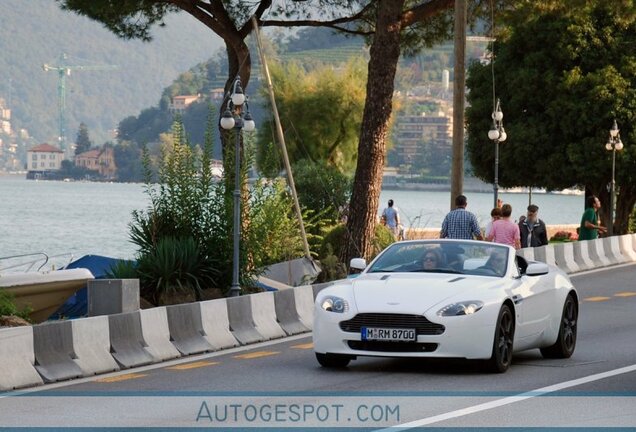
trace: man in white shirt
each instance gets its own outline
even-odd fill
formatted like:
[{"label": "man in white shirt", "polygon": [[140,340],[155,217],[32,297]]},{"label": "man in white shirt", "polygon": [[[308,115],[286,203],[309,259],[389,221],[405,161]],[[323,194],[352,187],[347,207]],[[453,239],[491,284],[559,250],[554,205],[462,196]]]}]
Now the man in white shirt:
[{"label": "man in white shirt", "polygon": [[388,207],[383,210],[382,216],[385,218],[387,227],[388,227],[397,239],[399,232],[399,228],[400,222],[399,213],[397,207],[394,207],[394,202],[391,198],[388,201]]}]

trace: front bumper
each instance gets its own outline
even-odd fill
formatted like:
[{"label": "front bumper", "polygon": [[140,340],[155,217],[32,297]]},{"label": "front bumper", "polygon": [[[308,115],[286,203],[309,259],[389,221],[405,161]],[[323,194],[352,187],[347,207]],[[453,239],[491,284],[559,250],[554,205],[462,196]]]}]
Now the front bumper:
[{"label": "front bumper", "polygon": [[[471,316],[425,318],[434,323],[442,324],[445,328],[442,334],[418,335],[416,342],[374,342],[362,341],[361,333],[343,331],[340,326],[340,322],[349,320],[355,316],[357,312],[339,314],[316,308],[314,316],[313,340],[315,352],[359,356],[404,357],[447,358],[486,359],[491,358],[496,319],[487,319],[486,314],[479,316],[480,312]],[[382,325],[388,327],[390,323]]]}]

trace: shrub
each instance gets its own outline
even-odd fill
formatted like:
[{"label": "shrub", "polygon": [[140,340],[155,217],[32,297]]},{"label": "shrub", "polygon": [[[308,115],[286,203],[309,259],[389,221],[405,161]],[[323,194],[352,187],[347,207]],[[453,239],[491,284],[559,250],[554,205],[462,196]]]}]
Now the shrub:
[{"label": "shrub", "polygon": [[352,179],[341,172],[335,167],[324,162],[313,162],[305,159],[295,163],[293,167],[294,179],[300,203],[304,207],[335,223],[339,220],[350,199],[352,186]]},{"label": "shrub", "polygon": [[558,242],[562,242],[573,241],[578,239],[578,234],[567,231],[557,231],[550,239],[550,241]]},{"label": "shrub", "polygon": [[[211,168],[212,143],[214,115],[211,111],[204,149],[192,149],[185,138],[185,133],[179,119],[174,124],[172,137],[165,137],[155,185],[148,151],[143,154],[147,194],[150,198],[150,208],[133,212],[133,221],[130,226],[130,238],[139,247],[137,272],[145,297],[155,302],[169,294],[177,292],[196,293],[212,284],[216,287],[226,291],[232,283],[233,267],[233,168],[234,146],[228,146],[224,152],[226,178],[222,181],[214,183]],[[239,259],[239,284],[248,288],[265,265],[303,255],[297,220],[293,214],[291,200],[282,182],[256,182],[251,188],[247,184],[247,174],[251,161],[249,136],[245,135],[245,159],[240,172],[243,186],[241,206],[241,237]],[[125,272],[132,269],[118,269]]]},{"label": "shrub", "polygon": [[[334,257],[340,257],[346,237],[346,225],[342,224],[338,224],[331,229],[324,237],[322,244],[319,251],[321,265],[325,260],[329,267],[328,271],[338,275],[341,273],[334,262]],[[375,235],[373,241],[373,252],[370,259],[373,259],[376,255],[395,241],[394,237],[390,230],[385,225],[377,224],[375,230]],[[338,261],[336,262],[346,269],[349,263],[342,263]],[[325,276],[321,276],[320,281],[334,280],[328,279],[323,280]]]},{"label": "shrub", "polygon": [[218,272],[209,261],[193,237],[182,237],[178,238],[166,237],[159,240],[156,247],[152,250],[141,254],[137,262],[137,271],[142,287],[142,296],[156,305],[167,304],[171,302],[168,300],[180,295],[193,297],[197,300],[201,300],[201,290],[215,286],[214,278]]},{"label": "shrub", "polygon": [[16,306],[14,300],[14,296],[10,293],[0,288],[0,316],[17,316],[26,320],[30,321],[31,308],[27,307],[20,309]]}]

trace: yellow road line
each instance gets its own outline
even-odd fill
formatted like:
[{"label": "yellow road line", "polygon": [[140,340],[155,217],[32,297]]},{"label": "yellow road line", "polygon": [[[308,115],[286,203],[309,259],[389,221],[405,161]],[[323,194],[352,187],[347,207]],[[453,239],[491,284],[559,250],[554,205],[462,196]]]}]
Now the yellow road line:
[{"label": "yellow road line", "polygon": [[610,297],[598,296],[596,297],[590,297],[584,298],[584,301],[594,302],[598,302],[605,301],[610,299]]},{"label": "yellow road line", "polygon": [[627,297],[636,296],[636,292],[620,292],[615,294],[614,295],[614,296],[619,297]]},{"label": "yellow road line", "polygon": [[304,343],[306,344],[301,344],[292,346],[291,348],[298,349],[312,349],[313,347],[313,343]]},{"label": "yellow road line", "polygon": [[204,367],[215,365],[219,364],[220,362],[198,361],[199,362],[195,362],[178,365],[169,367],[164,368],[166,369],[173,370],[186,370]]},{"label": "yellow road line", "polygon": [[254,352],[240,355],[234,356],[234,358],[246,359],[250,359],[269,356],[280,354],[280,352],[266,351],[256,351],[258,352]]},{"label": "yellow road line", "polygon": [[147,376],[147,374],[141,374],[129,373],[131,374],[126,374],[117,376],[102,378],[96,380],[96,382],[104,383],[108,383],[117,382],[128,380],[140,378]]}]

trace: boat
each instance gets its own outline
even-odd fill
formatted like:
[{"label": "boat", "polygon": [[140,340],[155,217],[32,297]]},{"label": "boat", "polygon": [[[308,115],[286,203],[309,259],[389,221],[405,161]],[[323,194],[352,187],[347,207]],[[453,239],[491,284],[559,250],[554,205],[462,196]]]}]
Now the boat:
[{"label": "boat", "polygon": [[[41,271],[44,264],[35,271],[2,273],[0,277],[0,289],[10,294],[14,299],[16,305],[19,309],[30,308],[30,319],[36,324],[47,320],[71,296],[86,285],[88,281],[95,278],[89,269],[81,268]],[[45,263],[49,260],[47,256]]]}]

